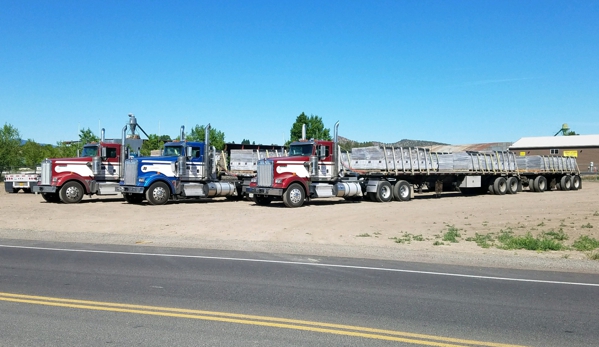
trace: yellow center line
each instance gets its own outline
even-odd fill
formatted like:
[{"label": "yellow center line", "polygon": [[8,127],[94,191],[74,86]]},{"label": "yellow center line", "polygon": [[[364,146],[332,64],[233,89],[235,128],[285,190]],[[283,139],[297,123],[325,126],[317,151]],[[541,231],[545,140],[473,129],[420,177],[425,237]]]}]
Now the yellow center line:
[{"label": "yellow center line", "polygon": [[152,306],[127,304],[36,296],[0,292],[0,301],[13,302],[60,307],[127,313],[215,321],[231,323],[291,329],[375,339],[392,341],[431,346],[446,347],[463,347],[467,345],[497,347],[524,347],[524,346],[436,336],[389,330],[329,323],[281,318],[221,312]]}]

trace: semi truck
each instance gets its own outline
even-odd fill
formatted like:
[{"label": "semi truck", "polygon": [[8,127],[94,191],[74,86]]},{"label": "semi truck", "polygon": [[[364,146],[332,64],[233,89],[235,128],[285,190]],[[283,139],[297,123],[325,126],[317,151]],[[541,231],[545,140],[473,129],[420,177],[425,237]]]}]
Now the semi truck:
[{"label": "semi truck", "polygon": [[[125,161],[123,177],[117,190],[121,192],[127,203],[139,204],[145,200],[152,205],[161,205],[173,200],[224,197],[228,199],[239,199],[244,197],[245,191],[255,173],[256,160],[253,159],[255,155],[260,155],[260,150],[236,150],[237,156],[232,155],[227,161],[225,153],[219,153],[210,144],[209,139],[210,123],[205,128],[205,135],[204,142],[190,141],[185,140],[185,127],[181,127],[180,140],[166,143],[161,156],[155,157],[142,157],[132,158]],[[280,155],[276,152],[269,155]]]},{"label": "semi truck", "polygon": [[512,152],[477,152],[435,153],[425,148],[381,146],[354,149],[350,152],[342,153],[338,143],[338,133],[339,121],[334,128],[334,141],[313,140],[301,140],[290,144],[287,157],[263,159],[257,163],[257,174],[247,189],[257,205],[268,205],[274,200],[282,200],[286,207],[300,207],[309,199],[338,197],[348,200],[360,200],[365,199],[377,202],[408,201],[412,199],[416,191],[421,193],[425,189],[439,196],[444,189],[458,190],[465,194],[491,193],[499,195],[519,193],[524,188],[534,192],[541,192],[551,189],[572,190],[581,189],[580,173],[574,157],[536,156],[518,157]]},{"label": "semi truck", "polygon": [[39,176],[38,172],[28,171],[22,171],[24,172],[12,173],[8,173],[4,175],[5,191],[8,193],[18,193],[19,190],[23,190],[23,192],[28,193],[32,193],[32,188],[36,186],[38,182]]},{"label": "semi truck", "polygon": [[[33,187],[33,192],[41,194],[43,199],[48,202],[79,203],[85,195],[119,195],[115,188],[119,186],[124,159],[141,151],[143,140],[136,133],[136,127],[146,134],[137,123],[135,116],[130,114],[128,123],[123,127],[121,139],[105,139],[105,129],[101,129],[101,138],[99,143],[93,143],[85,144],[79,157],[71,158],[58,158],[46,159],[42,161],[40,178],[37,185]],[[129,127],[130,134],[126,134]]]}]

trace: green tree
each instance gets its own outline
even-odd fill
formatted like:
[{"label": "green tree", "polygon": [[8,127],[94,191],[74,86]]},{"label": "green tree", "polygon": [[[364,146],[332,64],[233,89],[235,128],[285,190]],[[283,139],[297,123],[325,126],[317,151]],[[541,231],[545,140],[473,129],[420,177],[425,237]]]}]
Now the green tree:
[{"label": "green tree", "polygon": [[85,144],[88,144],[92,142],[99,142],[99,138],[88,128],[86,129],[81,129],[80,132],[79,137],[80,149],[82,149]]},{"label": "green tree", "polygon": [[[212,127],[211,126],[209,133],[209,137],[210,145],[215,147],[218,150],[223,150],[225,146],[225,136],[224,132],[218,130]],[[186,136],[186,141],[194,141],[203,142],[205,138],[205,126],[196,125]]]},{"label": "green tree", "polygon": [[20,163],[20,147],[19,149],[21,143],[20,136],[18,129],[7,123],[6,122],[0,131],[0,175],[12,167],[17,167]]},{"label": "green tree", "polygon": [[49,151],[47,146],[43,146],[31,139],[28,139],[21,147],[21,154],[23,166],[30,168],[35,168],[46,158],[48,158]]},{"label": "green tree", "polygon": [[250,140],[248,139],[246,139],[244,138],[241,143],[243,145],[247,144],[248,145],[250,144]]},{"label": "green tree", "polygon": [[316,115],[312,115],[308,117],[303,111],[296,119],[295,123],[292,126],[290,133],[290,140],[286,143],[288,144],[294,141],[301,139],[302,135],[302,125],[305,124],[306,126],[306,135],[307,139],[312,139],[310,138],[325,140],[331,140],[330,131],[328,128],[324,128],[324,124],[321,117]]},{"label": "green tree", "polygon": [[[144,141],[142,147],[141,151],[141,155],[145,156],[149,156],[150,155],[152,150],[156,150],[161,149],[164,147],[164,142],[166,141],[163,141],[164,135],[163,136],[159,136],[155,134],[149,134],[148,139]],[[167,138],[170,140],[170,137]]]},{"label": "green tree", "polygon": [[56,150],[56,154],[55,158],[72,158],[77,156],[78,148],[78,144],[74,142],[68,141],[64,141],[60,142],[61,141],[57,142]]},{"label": "green tree", "polygon": [[94,142],[99,142],[100,139],[95,135],[92,130],[88,128],[86,129],[81,129],[79,136],[79,141],[61,141],[57,142],[57,158],[70,158],[77,157],[83,148],[84,145]]}]

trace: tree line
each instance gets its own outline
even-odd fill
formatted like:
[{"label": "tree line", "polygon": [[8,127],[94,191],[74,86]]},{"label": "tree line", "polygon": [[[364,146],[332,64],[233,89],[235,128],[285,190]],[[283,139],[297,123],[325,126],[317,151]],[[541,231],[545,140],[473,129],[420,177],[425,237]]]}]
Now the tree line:
[{"label": "tree line", "polygon": [[[80,130],[78,141],[58,141],[56,145],[46,144],[40,144],[31,139],[23,142],[19,130],[6,122],[0,130],[0,174],[19,168],[36,168],[45,158],[68,158],[77,157],[85,144],[99,142],[99,137],[89,128]],[[306,137],[331,141],[330,130],[324,127],[322,118],[314,115],[308,116],[303,111],[293,124],[290,131],[290,139],[285,145],[302,138],[302,125],[306,123]],[[172,139],[169,135],[148,134],[148,138],[144,140],[140,155],[149,156],[153,150],[160,150],[164,147],[164,143],[173,140],[180,140],[180,136]],[[209,134],[210,144],[218,150],[223,150],[225,146],[225,133],[211,127]],[[205,126],[197,125],[184,135],[187,141],[204,141],[205,131]],[[241,143],[249,145],[251,140],[244,138]],[[255,144],[254,140],[250,144]]]}]

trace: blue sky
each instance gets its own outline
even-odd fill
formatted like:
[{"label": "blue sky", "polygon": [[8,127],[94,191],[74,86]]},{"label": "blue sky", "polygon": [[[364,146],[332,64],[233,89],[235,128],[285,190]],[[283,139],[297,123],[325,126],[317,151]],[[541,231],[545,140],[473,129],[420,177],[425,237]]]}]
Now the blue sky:
[{"label": "blue sky", "polygon": [[78,138],[79,129],[89,128],[97,134],[102,126],[108,138],[118,138],[131,112],[147,133],[178,135],[181,124],[189,128],[209,123],[226,134],[226,141],[239,143],[245,138],[260,144],[280,144],[289,138],[290,127],[301,112],[320,116],[329,129],[340,120],[339,134],[357,141],[393,142],[406,138],[457,144],[515,141],[524,136],[552,136],[565,122],[579,134],[599,134],[599,1],[482,1],[374,1],[256,1],[24,1],[0,0],[0,126],[7,122],[18,128],[23,138],[49,144]]}]

